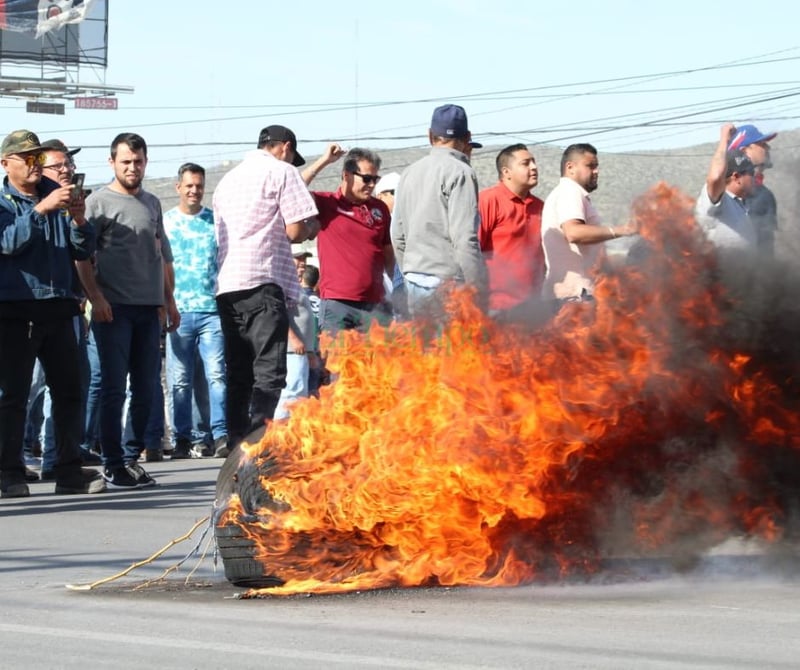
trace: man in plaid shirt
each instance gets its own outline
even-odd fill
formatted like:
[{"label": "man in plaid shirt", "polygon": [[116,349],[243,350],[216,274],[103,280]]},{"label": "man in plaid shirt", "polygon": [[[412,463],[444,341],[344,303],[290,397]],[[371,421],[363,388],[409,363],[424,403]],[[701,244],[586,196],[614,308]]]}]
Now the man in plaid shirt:
[{"label": "man in plaid shirt", "polygon": [[224,176],[214,192],[213,204],[219,268],[216,297],[224,337],[227,387],[226,404],[227,444],[217,449],[217,457],[226,456],[246,435],[261,428],[272,418],[285,381],[288,328],[287,301],[296,301],[301,291],[293,260],[290,243],[313,239],[319,230],[315,203],[296,167],[306,163],[298,152],[295,133],[283,126],[273,125],[261,130],[257,149],[246,154],[243,161]]}]

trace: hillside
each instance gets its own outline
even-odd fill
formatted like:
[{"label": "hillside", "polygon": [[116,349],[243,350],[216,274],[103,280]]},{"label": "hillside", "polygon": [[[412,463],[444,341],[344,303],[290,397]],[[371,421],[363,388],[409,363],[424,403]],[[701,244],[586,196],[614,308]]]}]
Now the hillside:
[{"label": "hillside", "polygon": [[[674,185],[694,197],[701,188],[715,142],[680,149],[654,152],[622,153],[600,153],[600,187],[591,197],[605,222],[624,221],[634,198],[659,180]],[[797,185],[800,172],[800,129],[781,133],[771,144],[774,167],[767,174],[767,183],[778,199],[780,232],[776,246],[782,256],[800,256],[800,190]],[[539,165],[540,183],[534,193],[543,199],[558,181],[560,159],[563,148],[549,145],[530,145]],[[481,189],[496,181],[495,156],[501,147],[488,147],[475,151],[472,162],[478,176]],[[381,172],[402,171],[406,166],[426,153],[426,148],[379,151],[384,163]],[[173,179],[146,180],[145,187],[160,197],[165,210],[178,204]],[[339,182],[339,164],[330,167],[314,181],[313,187],[318,190],[334,190]],[[219,180],[235,162],[217,166],[207,166],[207,189],[205,202],[210,204],[213,191]]]}]

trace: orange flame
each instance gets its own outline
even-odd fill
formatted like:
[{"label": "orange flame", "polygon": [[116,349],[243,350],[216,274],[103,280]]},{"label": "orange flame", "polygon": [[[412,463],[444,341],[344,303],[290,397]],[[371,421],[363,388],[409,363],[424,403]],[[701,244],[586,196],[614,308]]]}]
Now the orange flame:
[{"label": "orange flame", "polygon": [[763,500],[756,504],[746,482],[754,449],[778,443],[798,448],[798,411],[782,397],[779,385],[750,366],[746,354],[719,350],[717,341],[727,325],[720,307],[727,298],[715,279],[716,261],[692,217],[692,201],[661,183],[636,204],[646,262],[621,268],[606,267],[593,303],[567,304],[549,326],[532,333],[492,322],[476,309],[468,292],[450,296],[448,322],[438,325],[438,336],[427,342],[420,324],[399,322],[386,329],[374,328],[365,336],[346,331],[334,344],[328,364],[338,379],[320,397],[294,405],[289,422],[271,425],[260,444],[245,448],[246,461],[257,466],[268,505],[231,497],[216,524],[240,526],[255,543],[255,557],[285,584],[268,593],[330,592],[418,585],[514,585],[542,577],[596,569],[605,549],[601,538],[622,526],[630,531],[629,548],[641,552],[662,550],[689,534],[703,534],[709,546],[733,532],[752,532],[771,539],[776,537],[776,509]]}]

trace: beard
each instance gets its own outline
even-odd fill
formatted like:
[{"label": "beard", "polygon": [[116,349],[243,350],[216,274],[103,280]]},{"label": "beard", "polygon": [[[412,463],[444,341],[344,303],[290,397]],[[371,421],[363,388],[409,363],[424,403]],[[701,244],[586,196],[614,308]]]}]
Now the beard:
[{"label": "beard", "polygon": [[138,189],[141,185],[143,180],[143,175],[137,175],[121,175],[117,176],[117,179],[121,185],[130,190],[134,190]]}]

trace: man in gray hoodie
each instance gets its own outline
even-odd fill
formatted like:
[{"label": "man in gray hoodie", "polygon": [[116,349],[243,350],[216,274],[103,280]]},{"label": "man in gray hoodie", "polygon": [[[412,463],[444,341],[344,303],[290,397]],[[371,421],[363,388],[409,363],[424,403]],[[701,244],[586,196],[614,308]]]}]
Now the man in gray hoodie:
[{"label": "man in gray hoodie", "polygon": [[465,110],[461,106],[447,104],[434,109],[428,138],[432,147],[430,154],[410,165],[402,174],[395,197],[395,206],[391,226],[391,237],[397,261],[405,279],[411,315],[419,314],[441,284],[451,281],[475,287],[480,305],[486,303],[487,271],[478,240],[479,217],[477,177],[469,162],[468,155],[471,139]]}]

